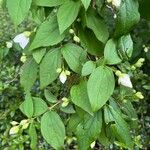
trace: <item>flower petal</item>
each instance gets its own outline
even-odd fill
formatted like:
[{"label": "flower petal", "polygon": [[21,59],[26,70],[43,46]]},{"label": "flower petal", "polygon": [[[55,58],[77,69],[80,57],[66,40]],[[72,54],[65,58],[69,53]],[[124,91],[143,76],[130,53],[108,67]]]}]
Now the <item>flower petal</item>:
[{"label": "flower petal", "polygon": [[130,78],[131,77],[127,74],[122,75],[124,76],[119,77],[118,82],[120,84],[127,87],[133,88]]},{"label": "flower petal", "polygon": [[62,71],[59,77],[60,81],[64,84],[66,82],[67,78],[67,76],[64,71]]}]

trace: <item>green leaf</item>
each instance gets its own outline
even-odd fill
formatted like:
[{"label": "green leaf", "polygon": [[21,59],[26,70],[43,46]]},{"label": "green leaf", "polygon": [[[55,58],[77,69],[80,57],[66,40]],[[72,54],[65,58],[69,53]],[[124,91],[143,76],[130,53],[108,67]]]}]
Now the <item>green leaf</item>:
[{"label": "green leaf", "polygon": [[35,126],[33,122],[30,124],[29,130],[29,134],[31,139],[30,146],[30,148],[34,150],[37,148],[37,134]]},{"label": "green leaf", "polygon": [[149,9],[150,7],[150,1],[148,0],[143,0],[138,2],[140,2],[139,8],[140,7],[139,9],[140,13],[140,15],[149,21],[150,21]]},{"label": "green leaf", "polygon": [[128,125],[124,120],[119,114],[119,113],[114,110],[113,107],[109,106],[109,110],[114,119],[114,120],[116,124],[115,128],[115,132],[118,134],[115,134],[117,139],[121,142],[126,144],[128,148],[129,147],[131,149],[133,149],[133,140],[131,139],[130,130]]},{"label": "green leaf", "polygon": [[103,19],[99,16],[97,14],[93,9],[89,9],[86,14],[85,18],[87,27],[91,29],[94,33],[98,40],[102,42],[102,43],[106,43],[107,40],[109,36],[109,34],[106,24],[105,24]]},{"label": "green leaf", "polygon": [[37,116],[39,116],[44,113],[48,110],[48,107],[45,101],[40,98],[34,97],[33,98],[33,102],[34,110],[34,114],[32,115]]},{"label": "green leaf", "polygon": [[51,83],[57,78],[59,74],[56,72],[58,67],[59,69],[61,66],[61,53],[60,49],[54,49],[52,50],[51,50],[47,53],[46,54],[43,59],[40,65],[40,83],[41,88],[43,88],[50,84]]},{"label": "green leaf", "polygon": [[92,61],[88,61],[83,65],[82,72],[82,76],[86,76],[91,74],[95,69],[96,68],[96,64]]},{"label": "green leaf", "polygon": [[33,60],[35,59],[29,59],[29,61],[28,59],[22,67],[20,78],[20,82],[21,84],[24,88],[26,92],[31,90],[32,87],[37,78],[38,66],[38,64]]},{"label": "green leaf", "polygon": [[7,0],[7,5],[8,11],[10,15],[12,20],[16,26],[20,24],[25,18],[28,14],[31,4],[32,0]]},{"label": "green leaf", "polygon": [[93,115],[95,116],[86,115],[82,121],[83,122],[79,123],[76,129],[77,140],[78,142],[79,147],[77,147],[81,150],[85,150],[88,149],[91,143],[97,139],[99,134],[100,134],[102,125],[102,115],[101,111],[98,111],[98,112]]},{"label": "green leaf", "polygon": [[67,128],[70,132],[74,132],[75,133],[78,125],[81,121],[82,123],[82,120],[80,116],[76,113],[72,115],[71,115],[69,119],[69,122]]},{"label": "green leaf", "polygon": [[87,50],[87,52],[93,55],[99,56],[103,54],[103,47],[104,49],[103,43],[99,41],[91,30],[86,28],[87,29],[83,29],[83,28],[78,26],[79,32],[79,36],[81,43],[82,47]]},{"label": "green leaf", "polygon": [[43,49],[40,49],[33,51],[33,57],[35,61],[39,64],[41,61],[46,52],[46,48],[41,48]]},{"label": "green leaf", "polygon": [[34,110],[33,109],[33,103],[32,98],[30,94],[31,93],[27,93],[25,97],[25,101],[20,105],[20,109],[22,112],[23,113],[29,118],[31,118],[33,115]]},{"label": "green leaf", "polygon": [[80,73],[82,68],[82,64],[86,61],[86,53],[82,48],[75,44],[73,44],[69,43],[71,44],[66,44],[61,50],[64,58],[69,66],[74,72],[79,73]]},{"label": "green leaf", "polygon": [[104,148],[108,148],[110,146],[111,142],[108,140],[111,140],[107,137],[105,129],[105,125],[104,127],[105,124],[102,125],[101,133],[99,135],[98,140],[100,143],[101,144],[104,146],[106,147]]},{"label": "green leaf", "polygon": [[63,123],[61,119],[57,113],[52,111],[46,113],[42,116],[41,121],[41,131],[44,138],[53,148],[58,150],[62,148],[64,144],[65,134],[65,128]]},{"label": "green leaf", "polygon": [[51,7],[60,5],[64,3],[66,1],[64,0],[34,0],[34,3],[39,6]]},{"label": "green leaf", "polygon": [[31,11],[32,15],[32,20],[38,25],[39,25],[43,22],[45,21],[45,9],[43,7],[39,7],[36,6],[32,7]]},{"label": "green leaf", "polygon": [[124,0],[119,8],[117,15],[116,22],[116,26],[115,35],[118,36],[122,35],[129,32],[133,27],[134,25],[138,23],[140,19],[140,15],[138,11],[138,1],[136,0],[125,0],[125,2]]},{"label": "green leaf", "polygon": [[105,106],[104,109],[104,113],[105,121],[107,124],[111,122],[115,122],[115,124],[112,124],[110,127],[110,129],[114,132],[112,133],[118,140],[119,141],[123,143],[127,145],[126,146],[132,149],[131,146],[132,148],[133,144],[131,137],[130,132],[128,125],[124,120],[122,117],[122,114],[115,110],[114,109],[112,106]]},{"label": "green leaf", "polygon": [[90,76],[88,81],[87,88],[90,101],[92,108],[93,111],[97,111],[98,110],[105,104],[112,94],[114,90],[115,84],[114,76],[112,70],[110,68],[102,66],[96,68]]},{"label": "green leaf", "polygon": [[56,103],[57,101],[57,97],[52,94],[49,90],[45,89],[44,91],[44,95],[47,101],[51,103]]},{"label": "green leaf", "polygon": [[128,34],[129,35],[125,35],[120,38],[118,42],[118,51],[120,55],[120,57],[121,57],[127,60],[132,56],[133,48],[133,42],[130,35]]},{"label": "green leaf", "polygon": [[41,47],[52,46],[57,44],[63,40],[64,38],[64,34],[60,35],[58,27],[57,19],[56,16],[51,17],[49,20],[47,20],[41,24],[37,30],[36,34],[30,46],[29,45],[29,50],[31,50]]},{"label": "green leaf", "polygon": [[74,22],[78,15],[78,13],[80,9],[80,2],[78,1],[68,0],[70,1],[67,1],[61,6],[60,7],[58,10],[57,16],[58,20],[59,30],[61,35],[73,22]]},{"label": "green leaf", "polygon": [[92,111],[88,96],[87,91],[87,83],[86,81],[82,81],[77,85],[72,86],[70,93],[71,93],[71,99],[74,104],[86,111],[91,114],[92,114]]},{"label": "green leaf", "polygon": [[104,57],[106,61],[106,63],[112,65],[120,63],[122,61],[118,55],[117,46],[117,44],[115,40],[111,39],[106,43],[104,51]]},{"label": "green leaf", "polygon": [[87,10],[90,4],[91,0],[81,0],[86,10]]}]

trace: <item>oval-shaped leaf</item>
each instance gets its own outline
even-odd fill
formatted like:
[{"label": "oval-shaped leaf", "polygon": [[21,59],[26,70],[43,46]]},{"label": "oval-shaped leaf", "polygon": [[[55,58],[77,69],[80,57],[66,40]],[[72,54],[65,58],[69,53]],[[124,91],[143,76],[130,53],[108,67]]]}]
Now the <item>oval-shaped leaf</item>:
[{"label": "oval-shaped leaf", "polygon": [[118,51],[120,55],[120,57],[121,57],[127,60],[132,56],[133,48],[133,42],[130,35],[128,34],[129,35],[125,35],[120,38],[118,42]]},{"label": "oval-shaped leaf", "polygon": [[65,128],[63,123],[61,119],[57,113],[52,111],[46,113],[42,116],[41,121],[41,131],[44,138],[52,147],[59,150],[60,148],[61,150],[64,144],[65,134]]},{"label": "oval-shaped leaf", "polygon": [[79,107],[80,107],[84,110],[91,114],[92,112],[91,106],[89,100],[87,92],[87,82],[85,81],[81,81],[79,85],[74,85],[71,89],[71,99],[73,103]]},{"label": "oval-shaped leaf", "polygon": [[109,34],[106,24],[105,24],[103,19],[96,14],[93,10],[94,9],[89,9],[86,14],[85,16],[86,22],[86,26],[91,29],[94,33],[98,40],[104,43],[106,43],[107,40],[109,36]]},{"label": "oval-shaped leaf", "polygon": [[11,17],[11,18],[15,25],[19,25],[25,18],[28,14],[32,1],[33,0],[7,0],[7,5],[8,11]]},{"label": "oval-shaped leaf", "polygon": [[37,116],[38,116],[42,114],[48,110],[48,107],[45,101],[40,98],[34,97],[33,98],[33,102],[34,110],[34,114],[32,115]]},{"label": "oval-shaped leaf", "polygon": [[25,91],[30,91],[35,81],[36,81],[38,69],[38,64],[33,60],[35,59],[29,59],[29,61],[28,59],[22,67],[20,78],[20,82],[23,87],[24,87]]},{"label": "oval-shaped leaf", "polygon": [[31,139],[30,148],[33,149],[33,150],[37,148],[37,134],[35,126],[33,122],[30,124],[29,130],[29,134]]},{"label": "oval-shaped leaf", "polygon": [[76,133],[79,147],[77,148],[80,150],[87,150],[90,146],[91,143],[96,140],[101,131],[102,123],[102,113],[103,112],[99,111],[97,112],[92,116],[87,114],[86,114],[82,120],[78,125],[76,128]]},{"label": "oval-shaped leaf", "polygon": [[22,112],[23,113],[29,118],[31,118],[33,115],[34,110],[33,105],[33,101],[31,96],[30,93],[27,93],[25,97],[25,101],[20,105],[20,109]]},{"label": "oval-shaped leaf", "polygon": [[117,46],[117,42],[114,41],[116,40],[111,39],[106,43],[104,51],[104,58],[106,59],[106,63],[112,65],[120,63],[122,61],[118,55]]},{"label": "oval-shaped leaf", "polygon": [[97,111],[98,110],[105,104],[112,94],[114,90],[115,84],[114,76],[112,70],[111,70],[108,68],[103,66],[99,66],[101,67],[96,68],[90,76],[88,81],[87,88],[90,101],[92,108],[93,111]]},{"label": "oval-shaped leaf", "polygon": [[34,51],[33,52],[33,57],[35,61],[39,64],[41,61],[46,52],[46,48],[40,48],[42,49],[38,49]]},{"label": "oval-shaped leaf", "polygon": [[58,27],[57,18],[58,17],[54,16],[52,17],[48,20],[47,20],[41,24],[37,31],[35,36],[30,46],[29,45],[29,50],[31,50],[41,47],[52,46],[57,44],[63,40],[64,38],[64,34],[60,35]]},{"label": "oval-shaped leaf", "polygon": [[86,76],[91,74],[95,69],[96,68],[96,64],[92,61],[88,61],[83,65],[82,72],[82,76]]},{"label": "oval-shaped leaf", "polygon": [[117,14],[116,23],[116,28],[115,35],[118,36],[122,35],[129,32],[135,24],[137,24],[140,19],[140,15],[138,11],[138,1],[136,0],[126,0],[122,2],[121,6],[120,6]]},{"label": "oval-shaped leaf", "polygon": [[61,50],[64,58],[69,66],[74,72],[79,73],[81,72],[82,65],[86,60],[86,53],[87,55],[86,50],[85,52],[82,48],[75,44],[66,44]]},{"label": "oval-shaped leaf", "polygon": [[78,13],[80,9],[80,2],[78,1],[68,0],[70,1],[67,1],[61,6],[60,7],[57,14],[59,29],[59,30],[61,34],[74,22],[78,15]]},{"label": "oval-shaped leaf", "polygon": [[60,68],[61,66],[61,53],[60,49],[52,49],[54,50],[50,50],[45,56],[42,61],[40,65],[40,83],[41,88],[43,88],[50,84],[51,83],[57,78],[59,74],[57,72],[57,68]]}]

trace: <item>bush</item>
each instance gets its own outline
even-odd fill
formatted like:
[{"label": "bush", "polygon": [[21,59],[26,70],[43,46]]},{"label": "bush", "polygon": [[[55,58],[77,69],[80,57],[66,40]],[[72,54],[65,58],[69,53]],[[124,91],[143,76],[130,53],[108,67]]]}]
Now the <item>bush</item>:
[{"label": "bush", "polygon": [[150,29],[149,22],[150,18],[148,12],[150,4],[147,0],[140,1],[136,0],[49,0],[4,0],[0,3],[4,10],[1,9],[2,19],[0,33],[2,35],[0,52],[1,70],[0,76],[1,108],[1,119],[0,140],[2,149],[77,149],[81,150],[94,149],[148,149],[150,144],[149,142],[150,124],[149,110],[150,82],[149,72],[150,62],[150,54],[149,47]]}]

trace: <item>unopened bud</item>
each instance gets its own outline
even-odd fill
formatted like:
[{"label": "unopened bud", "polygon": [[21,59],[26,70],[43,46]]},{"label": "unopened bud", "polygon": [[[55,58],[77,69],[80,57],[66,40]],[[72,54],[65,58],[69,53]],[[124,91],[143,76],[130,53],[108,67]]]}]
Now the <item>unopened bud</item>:
[{"label": "unopened bud", "polygon": [[136,68],[133,64],[133,66],[131,66],[131,70],[136,70]]},{"label": "unopened bud", "polygon": [[24,63],[27,59],[27,58],[24,54],[22,57],[21,55],[20,61]]},{"label": "unopened bud", "polygon": [[144,97],[141,92],[137,92],[135,95],[140,99],[144,99]]},{"label": "unopened bud", "polygon": [[121,71],[118,70],[115,72],[116,76],[120,77],[122,75]]},{"label": "unopened bud", "polygon": [[73,39],[75,42],[79,43],[80,41],[79,37],[78,36],[74,36]]},{"label": "unopened bud", "polygon": [[72,29],[70,29],[69,32],[70,34],[74,34],[74,30]]},{"label": "unopened bud", "polygon": [[12,42],[6,42],[6,47],[8,48],[12,48],[13,45]]}]

